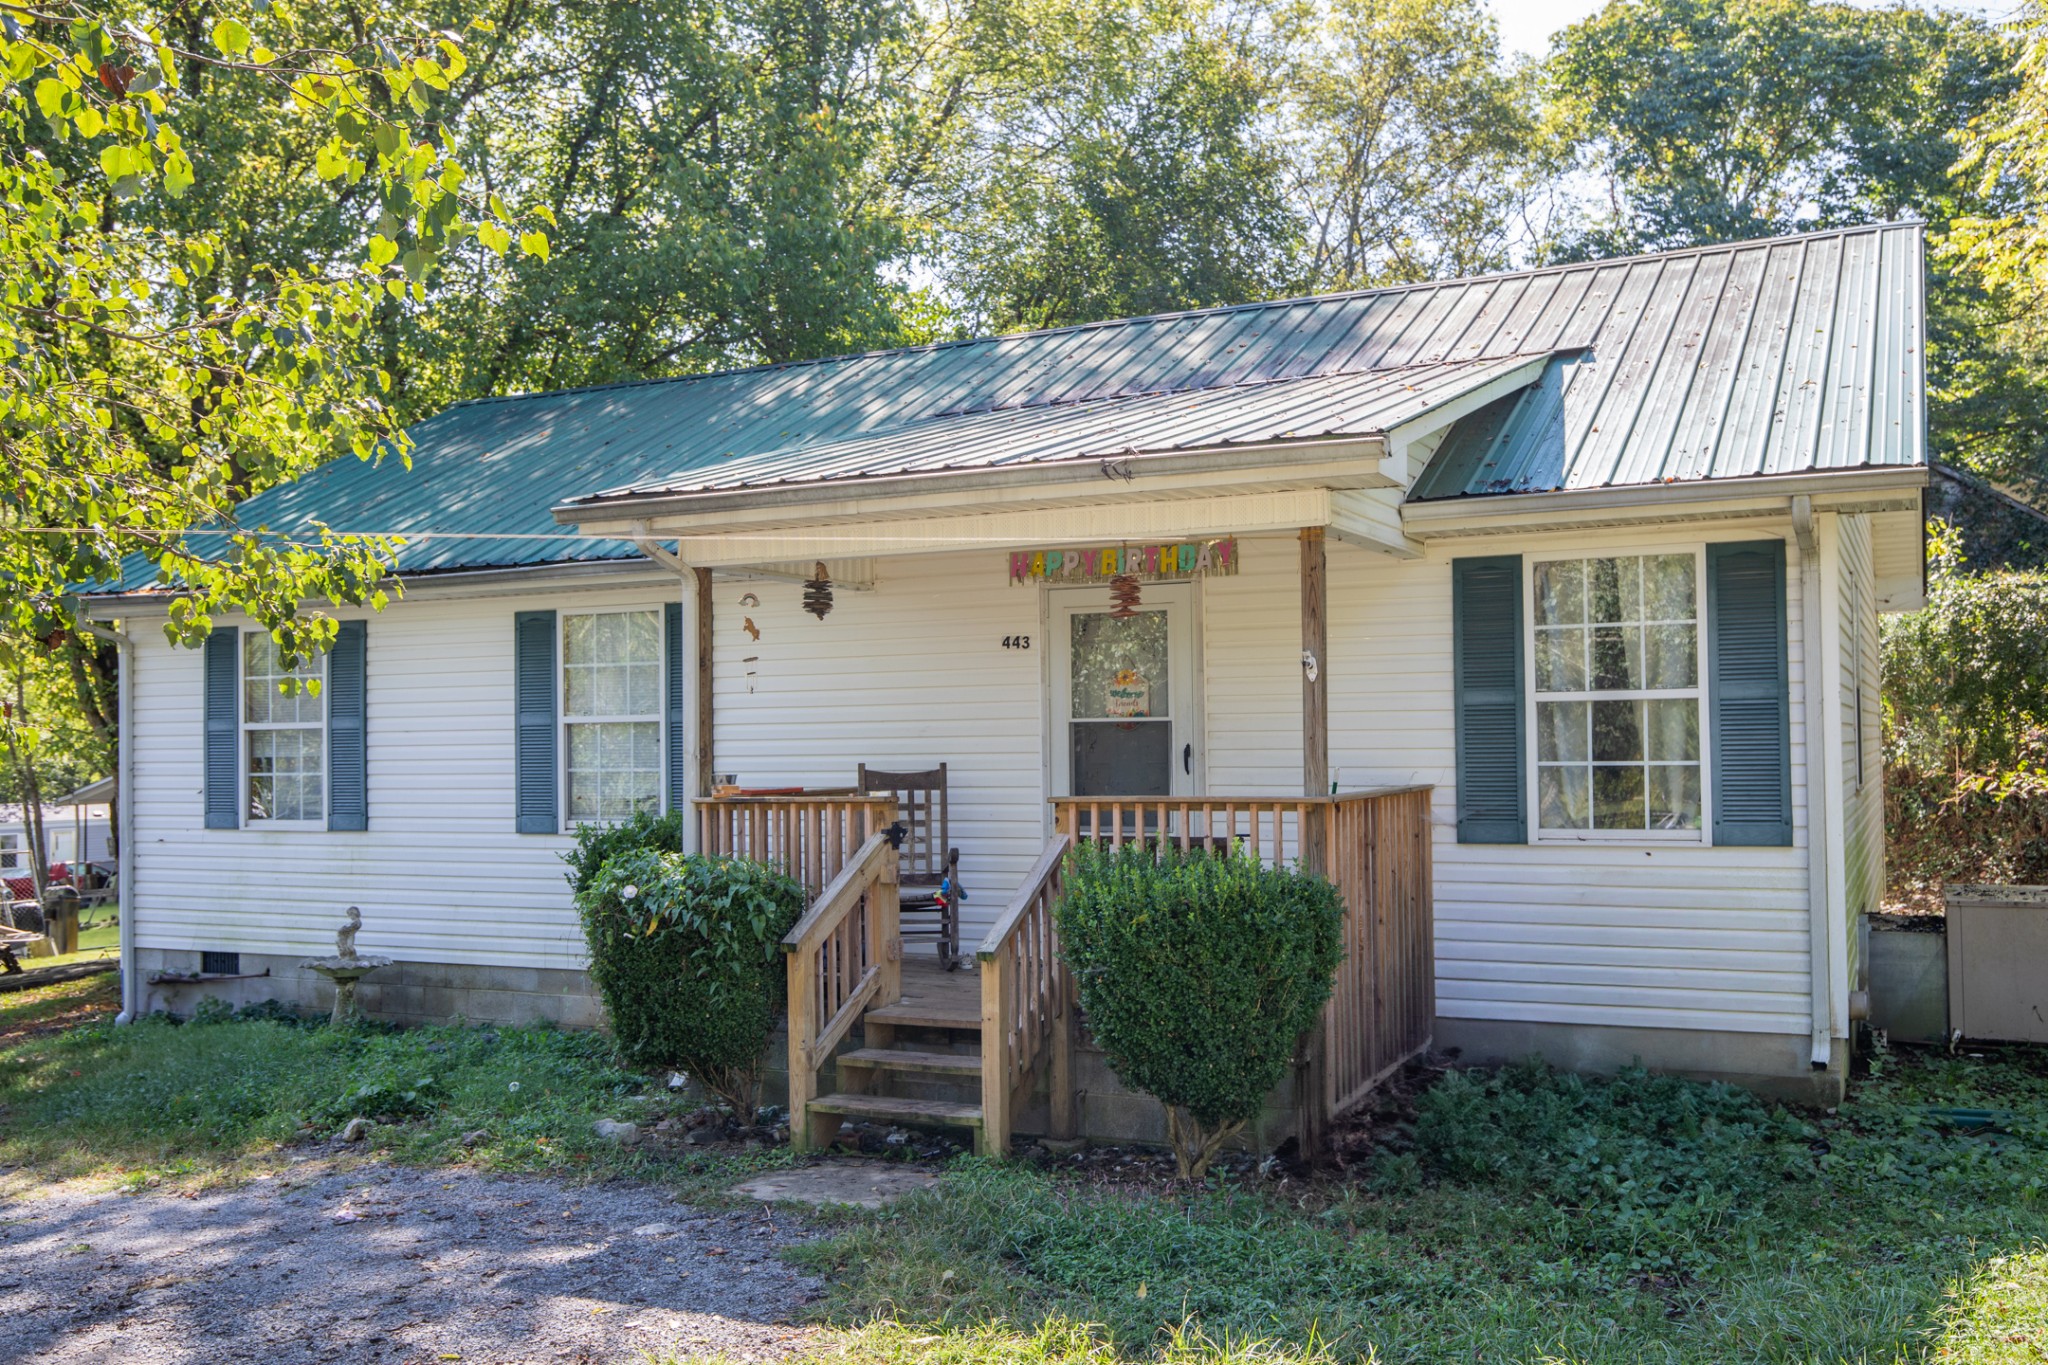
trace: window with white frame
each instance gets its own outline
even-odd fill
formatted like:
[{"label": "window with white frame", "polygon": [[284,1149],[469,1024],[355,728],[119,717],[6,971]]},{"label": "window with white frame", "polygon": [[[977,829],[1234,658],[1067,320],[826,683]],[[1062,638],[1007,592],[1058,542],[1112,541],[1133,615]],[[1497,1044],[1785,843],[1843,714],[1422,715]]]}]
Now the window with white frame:
[{"label": "window with white frame", "polygon": [[325,818],[325,699],[318,684],[324,679],[324,656],[315,656],[287,669],[276,642],[266,632],[249,631],[242,634],[242,721],[246,783],[245,815],[249,823],[277,821],[313,822]]},{"label": "window with white frame", "polygon": [[1700,558],[1694,553],[1540,560],[1533,563],[1532,671],[1537,831],[1538,838],[1578,838],[1633,834],[1700,839],[1704,804],[1699,609]]},{"label": "window with white frame", "polygon": [[19,836],[12,833],[0,833],[0,869],[18,869],[21,864]]},{"label": "window with white frame", "polygon": [[568,815],[572,821],[596,822],[626,819],[640,811],[659,812],[661,804],[662,754],[662,666],[660,614],[652,609],[562,616],[563,720]]}]

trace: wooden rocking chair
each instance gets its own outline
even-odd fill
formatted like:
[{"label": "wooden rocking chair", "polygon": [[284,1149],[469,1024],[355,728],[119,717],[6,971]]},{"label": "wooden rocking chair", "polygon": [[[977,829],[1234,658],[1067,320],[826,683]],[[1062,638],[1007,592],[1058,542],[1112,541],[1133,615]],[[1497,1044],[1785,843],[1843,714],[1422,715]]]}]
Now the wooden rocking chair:
[{"label": "wooden rocking chair", "polygon": [[934,938],[941,963],[948,972],[960,965],[959,904],[965,897],[957,869],[959,850],[949,844],[947,768],[943,763],[934,769],[908,772],[873,769],[862,763],[858,768],[859,791],[894,796],[898,808],[901,938]]}]

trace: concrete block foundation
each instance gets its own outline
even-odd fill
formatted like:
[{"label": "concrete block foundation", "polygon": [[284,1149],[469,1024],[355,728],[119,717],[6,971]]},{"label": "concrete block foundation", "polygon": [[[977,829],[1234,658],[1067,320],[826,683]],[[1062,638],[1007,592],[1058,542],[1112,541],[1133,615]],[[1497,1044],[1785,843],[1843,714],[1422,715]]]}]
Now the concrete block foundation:
[{"label": "concrete block foundation", "polygon": [[[564,1028],[599,1028],[604,1024],[602,1006],[584,971],[399,961],[362,980],[357,1003],[366,1017],[407,1024],[441,1024],[458,1018],[477,1023],[528,1024],[545,1021]],[[301,957],[241,952],[239,977],[189,982],[149,982],[157,972],[198,973],[201,969],[199,952],[137,947],[134,961],[143,981],[141,1006],[144,1013],[162,1010],[184,1018],[210,997],[236,1007],[274,999],[308,1012],[324,1013],[332,1007],[332,987],[325,979],[298,966]]]},{"label": "concrete block foundation", "polygon": [[1435,1052],[1455,1052],[1461,1064],[1500,1065],[1537,1056],[1564,1070],[1606,1075],[1637,1063],[1653,1071],[1736,1084],[1776,1100],[1817,1107],[1837,1105],[1845,1094],[1848,1048],[1837,1039],[1826,1068],[1812,1066],[1807,1036],[1572,1024],[1515,1022],[1439,1017],[1435,1022]]}]

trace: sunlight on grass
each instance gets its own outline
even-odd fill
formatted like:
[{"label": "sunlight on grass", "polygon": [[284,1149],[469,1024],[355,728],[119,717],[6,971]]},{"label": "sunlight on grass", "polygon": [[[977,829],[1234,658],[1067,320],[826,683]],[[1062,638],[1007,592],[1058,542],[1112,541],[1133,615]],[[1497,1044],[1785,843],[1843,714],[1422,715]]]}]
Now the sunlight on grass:
[{"label": "sunlight on grass", "polygon": [[[826,1365],[841,1361],[861,1365],[1086,1365],[1116,1365],[1136,1357],[1164,1365],[1336,1365],[1336,1359],[1315,1341],[1298,1348],[1259,1338],[1215,1339],[1197,1324],[1182,1323],[1163,1332],[1156,1346],[1135,1356],[1120,1350],[1100,1326],[1056,1315],[1027,1330],[1000,1319],[942,1331],[921,1330],[885,1320],[833,1334],[804,1358]],[[659,1357],[656,1365],[726,1365],[723,1357]],[[1357,1365],[1371,1365],[1376,1356],[1353,1357]]]},{"label": "sunlight on grass", "polygon": [[[83,961],[112,961],[118,957],[119,945],[119,925],[109,917],[80,931],[78,950],[74,953],[34,958],[24,957],[23,965],[28,968],[67,965]],[[108,912],[100,910],[93,913],[103,916]]]},{"label": "sunlight on grass", "polygon": [[[113,986],[106,977],[0,998],[0,1101],[9,1119],[0,1133],[0,1164],[33,1166],[47,1179],[106,1175],[128,1183],[141,1174],[206,1184],[301,1143],[329,1138],[353,1116],[379,1120],[368,1143],[348,1151],[408,1161],[469,1163],[493,1170],[545,1172],[581,1178],[628,1176],[713,1194],[737,1175],[788,1163],[786,1150],[664,1157],[597,1138],[591,1126],[599,1117],[651,1120],[677,1103],[642,1076],[617,1067],[604,1036],[544,1028],[434,1027],[400,1030],[371,1026],[339,1030],[280,1017],[178,1025],[156,1018],[117,1028],[110,1023]],[[34,1023],[69,1011],[82,1025],[63,1032],[33,1032]]]},{"label": "sunlight on grass", "polygon": [[1950,1289],[1950,1301],[1945,1310],[1934,1359],[1966,1365],[2037,1365],[2048,1360],[2048,1245],[2025,1253],[1993,1257],[1966,1280]]},{"label": "sunlight on grass", "polygon": [[119,1007],[118,979],[107,974],[30,990],[0,993],[0,1049],[16,1043],[32,1031],[81,1026],[112,1015]]}]

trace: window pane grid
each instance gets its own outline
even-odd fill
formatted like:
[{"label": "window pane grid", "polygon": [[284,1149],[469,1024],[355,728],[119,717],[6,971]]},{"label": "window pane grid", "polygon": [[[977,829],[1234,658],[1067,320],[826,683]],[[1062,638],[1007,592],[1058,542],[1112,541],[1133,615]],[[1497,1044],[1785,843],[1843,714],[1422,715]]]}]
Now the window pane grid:
[{"label": "window pane grid", "polygon": [[1697,561],[1693,553],[1545,561],[1532,565],[1533,691],[1536,793],[1539,832],[1699,832],[1702,822]]},{"label": "window pane grid", "polygon": [[285,668],[276,643],[266,632],[250,631],[242,635],[242,712],[246,778],[245,809],[248,822],[285,821],[315,822],[324,819],[325,693],[302,686],[307,682],[320,682],[324,675],[324,657],[303,660],[296,668]]},{"label": "window pane grid", "polygon": [[660,811],[663,762],[661,739],[662,671],[659,615],[654,611],[626,611],[565,616],[562,631],[565,778],[569,819],[585,822],[621,821],[640,811]]}]

